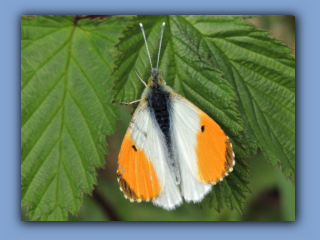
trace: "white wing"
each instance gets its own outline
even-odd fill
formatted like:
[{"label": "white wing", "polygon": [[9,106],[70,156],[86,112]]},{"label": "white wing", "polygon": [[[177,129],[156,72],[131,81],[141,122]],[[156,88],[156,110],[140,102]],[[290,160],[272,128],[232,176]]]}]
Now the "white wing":
[{"label": "white wing", "polygon": [[171,112],[172,120],[171,118],[174,148],[181,172],[181,188],[182,194],[186,202],[200,202],[210,190],[211,192],[212,184],[199,181],[197,177],[198,174],[197,157],[195,149],[197,144],[197,134],[200,128],[200,119],[197,108],[183,97],[171,91],[170,90],[172,107]]}]

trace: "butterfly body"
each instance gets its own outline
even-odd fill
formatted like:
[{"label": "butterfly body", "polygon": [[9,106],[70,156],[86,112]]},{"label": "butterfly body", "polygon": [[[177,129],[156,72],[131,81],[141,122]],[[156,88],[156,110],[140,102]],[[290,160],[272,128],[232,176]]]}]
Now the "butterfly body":
[{"label": "butterfly body", "polygon": [[170,91],[174,91],[170,87],[166,86],[166,84],[158,75],[158,71],[153,70],[155,71],[151,71],[152,76],[149,80],[149,83],[145,91],[142,96],[145,96],[149,110],[155,125],[158,125],[158,128],[161,130],[165,143],[166,150],[168,154],[167,161],[172,175],[177,185],[180,183],[180,176],[178,164],[174,154],[173,144],[172,127],[172,120],[170,115],[172,111],[172,105],[170,99]]},{"label": "butterfly body", "polygon": [[156,205],[170,211],[183,203],[183,199],[187,202],[200,202],[211,190],[213,185],[220,181],[231,172],[235,163],[233,150],[229,139],[217,123],[201,110],[185,98],[173,91],[159,75],[158,68],[151,68],[151,77],[142,95],[141,100],[134,114],[122,144],[119,156],[119,163],[117,174],[121,189],[126,197],[132,201],[151,201]]}]

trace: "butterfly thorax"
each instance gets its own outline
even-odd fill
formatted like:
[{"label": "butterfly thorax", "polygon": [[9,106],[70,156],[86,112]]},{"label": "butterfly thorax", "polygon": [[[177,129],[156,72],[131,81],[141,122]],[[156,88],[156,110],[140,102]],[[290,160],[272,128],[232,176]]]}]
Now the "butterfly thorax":
[{"label": "butterfly thorax", "polygon": [[148,104],[150,108],[151,114],[155,117],[156,121],[164,136],[166,141],[167,146],[170,150],[171,146],[170,129],[170,116],[169,109],[170,105],[169,100],[169,92],[164,90],[161,84],[151,84],[149,92],[146,97]]}]

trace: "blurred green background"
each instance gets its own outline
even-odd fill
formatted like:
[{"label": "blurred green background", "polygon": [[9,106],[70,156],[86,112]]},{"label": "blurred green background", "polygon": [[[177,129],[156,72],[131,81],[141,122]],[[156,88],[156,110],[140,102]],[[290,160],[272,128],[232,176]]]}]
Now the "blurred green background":
[{"label": "blurred green background", "polygon": [[[107,147],[109,154],[105,156],[106,161],[104,169],[98,169],[98,182],[92,195],[85,195],[84,198],[83,206],[77,216],[69,215],[69,221],[105,221],[112,220],[135,221],[295,221],[295,186],[291,181],[286,179],[279,168],[273,169],[265,159],[262,153],[258,152],[257,155],[247,159],[247,164],[249,165],[252,176],[248,179],[250,182],[249,187],[253,193],[247,194],[247,203],[244,208],[244,216],[235,210],[224,209],[219,213],[205,206],[201,208],[199,204],[189,204],[185,203],[174,211],[167,211],[160,208],[156,207],[151,203],[132,203],[124,198],[123,194],[119,189],[116,174],[118,156],[123,137],[131,119],[131,113],[132,109],[130,107],[120,106],[121,119],[118,123],[118,129],[115,135],[107,138],[108,145]],[[278,15],[274,16],[266,16],[256,17],[248,20],[259,28],[268,30],[272,36],[280,40],[293,49],[292,54],[295,54],[295,17],[291,15]],[[21,217],[22,221],[28,221],[30,220],[26,214],[26,206],[21,209]]]}]

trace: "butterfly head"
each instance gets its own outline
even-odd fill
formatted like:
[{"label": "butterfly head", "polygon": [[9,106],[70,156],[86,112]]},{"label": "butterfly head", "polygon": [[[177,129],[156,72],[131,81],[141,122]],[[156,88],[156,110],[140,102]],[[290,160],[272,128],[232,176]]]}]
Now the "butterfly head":
[{"label": "butterfly head", "polygon": [[148,84],[149,86],[154,85],[166,85],[166,83],[159,74],[159,69],[157,68],[151,68],[151,77],[149,79]]}]

